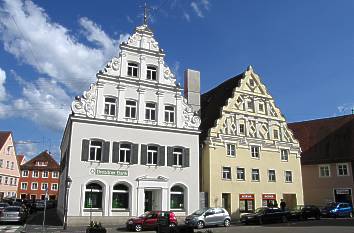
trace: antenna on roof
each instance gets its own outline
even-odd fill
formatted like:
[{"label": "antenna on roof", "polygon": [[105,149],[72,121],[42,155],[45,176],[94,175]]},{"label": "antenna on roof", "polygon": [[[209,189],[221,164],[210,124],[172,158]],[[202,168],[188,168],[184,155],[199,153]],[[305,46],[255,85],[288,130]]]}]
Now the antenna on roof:
[{"label": "antenna on roof", "polygon": [[144,25],[147,25],[149,16],[148,16],[150,8],[150,7],[147,6],[146,1],[144,4],[144,23],[143,21]]}]

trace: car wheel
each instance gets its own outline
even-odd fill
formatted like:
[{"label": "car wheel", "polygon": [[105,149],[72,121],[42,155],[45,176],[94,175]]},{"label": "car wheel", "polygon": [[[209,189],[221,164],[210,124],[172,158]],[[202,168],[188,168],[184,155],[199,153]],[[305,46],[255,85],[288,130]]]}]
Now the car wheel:
[{"label": "car wheel", "polygon": [[135,224],[134,230],[137,232],[141,232],[142,230],[142,225],[141,224],[137,224],[136,226]]},{"label": "car wheel", "polygon": [[282,216],[281,218],[281,222],[284,223],[288,222],[287,221],[287,220],[286,216]]},{"label": "car wheel", "polygon": [[197,224],[197,228],[200,229],[204,228],[204,224],[205,225],[203,221],[198,221]]},{"label": "car wheel", "polygon": [[224,225],[225,227],[229,227],[230,225],[230,220],[229,219],[225,219],[224,221]]},{"label": "car wheel", "polygon": [[176,227],[176,224],[175,223],[171,223],[170,222],[169,227]]}]

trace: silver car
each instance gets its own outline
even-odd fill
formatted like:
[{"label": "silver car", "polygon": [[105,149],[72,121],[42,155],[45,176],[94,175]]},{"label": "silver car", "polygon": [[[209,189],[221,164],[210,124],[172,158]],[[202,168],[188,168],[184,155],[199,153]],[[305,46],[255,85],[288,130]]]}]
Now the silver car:
[{"label": "silver car", "polygon": [[1,212],[0,217],[0,222],[17,222],[24,223],[27,217],[27,214],[23,208],[19,206],[8,206]]},{"label": "silver car", "polygon": [[186,217],[185,222],[185,224],[191,226],[195,227],[199,229],[203,228],[206,226],[218,225],[222,225],[226,227],[229,227],[231,222],[231,218],[228,212],[223,208],[204,208],[194,212],[194,213]]}]

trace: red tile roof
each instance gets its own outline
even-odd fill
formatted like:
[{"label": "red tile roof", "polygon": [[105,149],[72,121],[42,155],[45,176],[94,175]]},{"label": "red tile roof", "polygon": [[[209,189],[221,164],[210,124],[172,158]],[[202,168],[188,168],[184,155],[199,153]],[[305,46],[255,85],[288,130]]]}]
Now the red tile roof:
[{"label": "red tile roof", "polygon": [[[55,171],[59,171],[60,169],[59,165],[54,159],[47,151],[43,151],[38,155],[30,160],[24,164],[20,166],[21,170],[42,170]],[[47,162],[47,166],[36,166],[36,162],[38,161]]]},{"label": "red tile roof", "polygon": [[24,157],[26,156],[23,155],[17,155],[16,157],[18,166],[20,166],[23,161],[24,161]]},{"label": "red tile roof", "polygon": [[3,147],[8,138],[11,134],[11,132],[9,131],[0,131],[0,149]]},{"label": "red tile roof", "polygon": [[354,115],[348,115],[344,116],[299,122],[297,122],[288,124],[289,128],[293,131],[295,138],[299,141],[302,151],[301,164],[317,164],[322,163],[343,162],[354,161]]}]

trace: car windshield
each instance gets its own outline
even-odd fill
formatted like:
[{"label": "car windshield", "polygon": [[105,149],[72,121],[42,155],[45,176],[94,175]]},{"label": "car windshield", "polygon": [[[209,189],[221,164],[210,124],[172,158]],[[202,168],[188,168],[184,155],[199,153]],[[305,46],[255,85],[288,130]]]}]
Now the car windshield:
[{"label": "car windshield", "polygon": [[20,208],[19,207],[11,206],[6,208],[5,207],[4,212],[19,212],[20,210]]},{"label": "car windshield", "polygon": [[194,212],[193,215],[201,215],[209,209],[204,208],[202,209],[200,209]]},{"label": "car windshield", "polygon": [[255,212],[256,213],[262,213],[267,209],[265,208],[257,208]]}]

